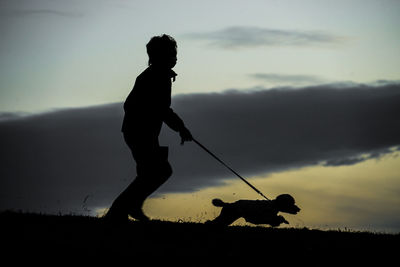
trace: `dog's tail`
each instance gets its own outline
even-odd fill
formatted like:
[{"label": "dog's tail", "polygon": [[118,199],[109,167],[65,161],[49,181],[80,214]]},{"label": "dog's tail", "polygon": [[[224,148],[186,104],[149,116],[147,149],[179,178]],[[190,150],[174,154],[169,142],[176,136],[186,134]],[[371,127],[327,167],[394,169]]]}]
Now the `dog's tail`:
[{"label": "dog's tail", "polygon": [[223,202],[221,199],[213,199],[212,202],[213,205],[217,207],[223,207],[227,205],[228,203]]}]

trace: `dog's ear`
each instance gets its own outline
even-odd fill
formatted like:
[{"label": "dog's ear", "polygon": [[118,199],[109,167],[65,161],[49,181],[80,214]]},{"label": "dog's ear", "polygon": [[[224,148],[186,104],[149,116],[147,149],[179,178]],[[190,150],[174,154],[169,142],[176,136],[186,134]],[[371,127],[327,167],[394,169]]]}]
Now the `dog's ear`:
[{"label": "dog's ear", "polygon": [[279,206],[284,207],[291,206],[295,204],[295,200],[294,199],[291,195],[287,194],[282,194],[278,196],[277,196],[275,200],[278,205]]}]

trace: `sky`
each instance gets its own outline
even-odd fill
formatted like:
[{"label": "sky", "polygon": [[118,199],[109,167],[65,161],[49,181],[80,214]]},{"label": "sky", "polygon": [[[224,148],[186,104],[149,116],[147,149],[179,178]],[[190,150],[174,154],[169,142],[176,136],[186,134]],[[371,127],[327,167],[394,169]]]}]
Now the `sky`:
[{"label": "sky", "polygon": [[151,36],[167,33],[176,38],[179,47],[178,64],[175,69],[179,78],[174,85],[174,94],[222,91],[229,88],[242,89],[258,87],[292,86],[343,81],[364,83],[379,80],[398,80],[400,70],[400,34],[398,30],[400,6],[398,1],[345,0],[259,1],[154,1],[86,0],[82,1],[34,0],[0,0],[0,32],[3,40],[0,45],[1,67],[0,79],[1,83],[0,111],[36,112],[65,107],[74,107],[123,101],[131,88],[136,76],[146,67],[147,61],[145,46]]},{"label": "sky", "polygon": [[[348,227],[360,229],[400,232],[400,165],[399,158],[400,132],[398,119],[400,102],[400,2],[387,0],[217,1],[115,1],[0,0],[0,112],[1,176],[0,209],[18,209],[50,212],[101,213],[134,176],[134,165],[118,130],[123,116],[122,104],[132,87],[137,75],[147,67],[146,43],[152,36],[167,33],[178,41],[177,79],[173,86],[173,107],[182,117],[195,136],[271,197],[288,192],[294,196],[302,210],[298,215],[289,216],[290,226],[326,228]],[[177,135],[164,127],[161,140],[171,148],[170,160],[175,171],[174,176],[145,204],[145,212],[156,218],[205,221],[216,215],[219,210],[211,205],[211,198],[218,197],[230,201],[246,198],[255,200],[258,196],[192,143],[179,147]]]}]

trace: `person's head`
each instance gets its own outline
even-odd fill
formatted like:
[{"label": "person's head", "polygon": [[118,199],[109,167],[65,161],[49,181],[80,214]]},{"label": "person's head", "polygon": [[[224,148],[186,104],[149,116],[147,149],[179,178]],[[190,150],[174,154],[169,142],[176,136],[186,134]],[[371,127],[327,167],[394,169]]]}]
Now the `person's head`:
[{"label": "person's head", "polygon": [[173,68],[177,61],[177,44],[175,39],[168,35],[164,34],[160,36],[155,36],[151,38],[151,39],[146,46],[149,58],[148,65],[160,66],[169,68]]}]

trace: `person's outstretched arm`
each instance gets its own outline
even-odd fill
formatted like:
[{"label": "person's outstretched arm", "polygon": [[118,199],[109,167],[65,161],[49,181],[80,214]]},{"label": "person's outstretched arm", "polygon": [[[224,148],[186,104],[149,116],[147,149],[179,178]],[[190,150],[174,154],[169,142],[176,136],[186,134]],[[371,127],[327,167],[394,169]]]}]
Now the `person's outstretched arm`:
[{"label": "person's outstretched arm", "polygon": [[183,120],[171,109],[173,108],[169,108],[164,119],[164,122],[173,130],[180,133],[181,140],[181,144],[182,144],[187,141],[191,141],[194,139],[193,138],[190,132],[185,126]]}]

